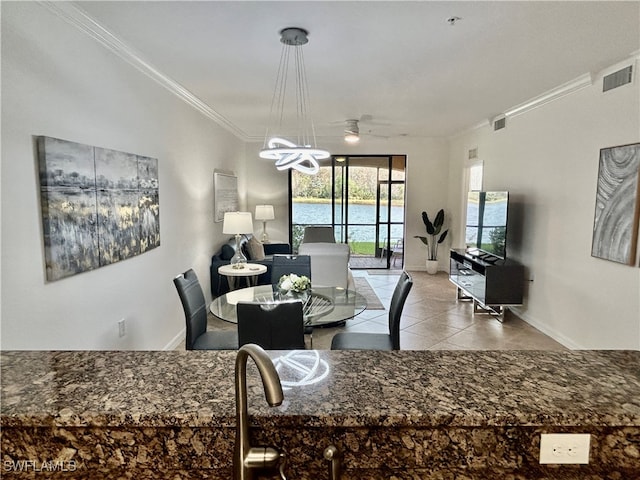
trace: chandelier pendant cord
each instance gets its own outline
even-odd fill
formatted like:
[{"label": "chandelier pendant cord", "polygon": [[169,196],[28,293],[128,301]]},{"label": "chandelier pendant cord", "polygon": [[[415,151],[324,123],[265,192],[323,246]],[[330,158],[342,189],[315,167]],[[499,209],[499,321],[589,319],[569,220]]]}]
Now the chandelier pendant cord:
[{"label": "chandelier pendant cord", "polygon": [[[277,72],[275,86],[271,101],[269,119],[266,129],[263,148],[267,148],[268,141],[272,134],[272,127],[276,126],[280,129],[282,128],[284,108],[284,104],[287,81],[286,67],[287,67],[289,59],[289,50],[284,43],[281,48],[281,52],[279,64]],[[277,121],[276,120],[276,114],[278,114]]]},{"label": "chandelier pendant cord", "polygon": [[296,56],[295,60],[296,72],[296,88],[297,96],[296,100],[297,104],[298,134],[299,136],[297,140],[299,146],[309,146],[308,139],[308,134],[306,120],[306,113],[307,109],[306,100],[303,70],[304,72],[304,62],[301,47],[296,46],[295,49]]},{"label": "chandelier pendant cord", "polygon": [[300,146],[304,146],[316,148],[317,146],[315,128],[313,119],[309,114],[310,97],[308,84],[308,80],[305,74],[306,69],[303,51],[301,46],[296,46],[298,73],[299,97],[300,101],[299,130],[303,132],[303,137],[298,140]]},{"label": "chandelier pendant cord", "polygon": [[[282,47],[274,91],[271,102],[270,113],[263,146],[259,156],[264,159],[275,160],[275,166],[279,170],[295,169],[307,174],[316,174],[319,170],[318,160],[329,158],[329,151],[316,148],[316,139],[315,126],[309,112],[309,91],[302,46],[308,42],[306,30],[297,28],[288,28],[281,31],[281,39]],[[294,50],[293,64],[291,74],[296,84],[294,88],[295,106],[295,118],[288,124],[284,125],[284,114],[286,103],[286,93],[288,85],[289,65],[292,50]],[[286,129],[296,128],[297,144],[284,138]]]}]

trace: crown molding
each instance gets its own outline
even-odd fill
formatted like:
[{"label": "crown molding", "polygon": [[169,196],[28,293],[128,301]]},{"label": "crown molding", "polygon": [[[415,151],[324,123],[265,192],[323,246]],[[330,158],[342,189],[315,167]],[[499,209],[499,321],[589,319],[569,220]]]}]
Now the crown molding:
[{"label": "crown molding", "polygon": [[[494,117],[497,118],[503,116],[508,117],[514,117],[532,110],[545,104],[556,100],[582,89],[593,85],[593,78],[590,72],[531,99],[523,103],[507,109],[504,113]],[[454,139],[471,132],[492,125],[494,119],[488,119],[482,121],[448,137]]]},{"label": "crown molding", "polygon": [[[615,72],[616,71],[626,67],[634,64],[640,60],[640,50],[639,50],[632,53],[626,58],[601,70],[594,75],[595,81],[598,81],[605,76]],[[632,74],[635,79],[637,71]]]},{"label": "crown molding", "polygon": [[471,133],[477,130],[484,128],[490,127],[491,123],[489,119],[485,119],[474,125],[469,126],[460,131],[445,137],[449,140],[453,140],[460,137]]},{"label": "crown molding", "polygon": [[639,60],[640,58],[640,49],[633,52],[624,60],[608,67],[597,74],[587,73],[580,76],[564,84],[552,89],[521,104],[513,107],[505,111],[504,114],[507,117],[513,117],[529,111],[552,101],[556,100],[580,90],[589,87],[593,85],[596,78],[602,76],[604,72],[615,69],[622,65]]},{"label": "crown molding", "polygon": [[593,82],[591,73],[587,73],[577,78],[550,90],[523,103],[513,107],[505,111],[504,114],[507,117],[513,117],[527,112],[550,102],[558,99],[582,89],[591,86]]},{"label": "crown molding", "polygon": [[101,44],[109,50],[195,109],[243,141],[247,141],[249,137],[244,131],[212,108],[183,86],[159,70],[143,58],[143,56],[102,26],[79,7],[71,2],[62,2],[44,0],[37,2],[54,14]]}]

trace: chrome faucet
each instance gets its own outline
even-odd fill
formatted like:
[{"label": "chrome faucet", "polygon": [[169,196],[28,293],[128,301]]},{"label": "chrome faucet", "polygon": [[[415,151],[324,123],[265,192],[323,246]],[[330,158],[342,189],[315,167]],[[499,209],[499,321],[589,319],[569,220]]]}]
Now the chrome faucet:
[{"label": "chrome faucet", "polygon": [[247,405],[247,382],[246,377],[247,361],[249,356],[253,359],[259,371],[263,384],[267,403],[271,406],[279,406],[284,398],[283,392],[279,376],[270,358],[260,346],[253,344],[245,344],[239,350],[236,358],[235,369],[236,425],[236,436],[233,461],[233,476],[235,480],[253,480],[255,476],[255,470],[265,468],[275,468],[280,461],[281,455],[277,450],[271,447],[251,447],[249,439],[249,423]]}]

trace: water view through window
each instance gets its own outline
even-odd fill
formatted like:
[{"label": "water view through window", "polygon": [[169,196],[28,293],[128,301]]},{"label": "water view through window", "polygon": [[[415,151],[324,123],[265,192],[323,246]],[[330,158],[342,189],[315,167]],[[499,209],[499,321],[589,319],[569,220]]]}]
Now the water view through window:
[{"label": "water view through window", "polygon": [[404,237],[404,178],[405,156],[360,156],[355,157],[341,157],[342,162],[333,158],[321,167],[317,175],[312,176],[291,172],[292,247],[296,252],[304,232],[304,228],[309,225],[325,225],[334,227],[336,241],[349,243],[353,268],[388,268],[391,255],[395,251],[397,256],[402,253]]},{"label": "water view through window", "polygon": [[500,257],[505,257],[508,202],[508,192],[469,192],[467,206],[466,244],[468,248],[476,248]]}]

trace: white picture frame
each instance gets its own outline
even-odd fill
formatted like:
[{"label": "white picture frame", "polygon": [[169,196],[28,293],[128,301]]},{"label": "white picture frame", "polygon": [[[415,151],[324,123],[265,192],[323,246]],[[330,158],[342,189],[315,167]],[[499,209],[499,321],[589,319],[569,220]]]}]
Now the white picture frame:
[{"label": "white picture frame", "polygon": [[235,174],[222,172],[214,172],[214,222],[223,222],[225,212],[231,212],[238,211],[239,208],[237,182],[237,178]]}]

